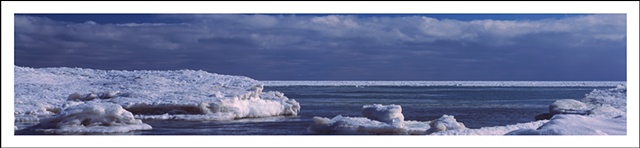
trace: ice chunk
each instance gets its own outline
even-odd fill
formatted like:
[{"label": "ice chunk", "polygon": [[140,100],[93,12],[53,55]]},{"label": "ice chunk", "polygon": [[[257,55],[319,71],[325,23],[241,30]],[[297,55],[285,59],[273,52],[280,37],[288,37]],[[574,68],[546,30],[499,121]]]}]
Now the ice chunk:
[{"label": "ice chunk", "polygon": [[404,121],[404,115],[401,113],[402,109],[400,105],[391,105],[374,104],[370,105],[364,105],[361,112],[364,117],[344,117],[339,115],[331,119],[322,117],[315,117],[312,119],[314,123],[308,128],[309,132],[317,134],[354,134],[377,135],[420,135],[429,134],[440,131],[460,129],[466,129],[462,123],[456,122],[454,116],[444,115],[438,119],[423,122],[419,121]]},{"label": "ice chunk", "polygon": [[585,96],[586,97],[580,101],[590,104],[602,106],[603,105],[608,105],[618,109],[622,111],[626,112],[626,105],[627,107],[626,100],[626,85],[619,85],[615,88],[603,90],[597,90],[599,89],[594,90]]},{"label": "ice chunk", "polygon": [[382,134],[402,134],[406,135],[407,131],[403,128],[394,126],[390,124],[385,123],[361,117],[343,117],[339,115],[331,119],[319,117],[314,117],[313,119],[314,123],[308,129],[309,132],[319,134]]},{"label": "ice chunk", "polygon": [[395,104],[388,105],[375,104],[371,105],[364,105],[361,112],[362,116],[363,116],[369,119],[378,121],[390,124],[401,124],[402,121],[404,121],[404,117],[402,113],[402,109],[400,105],[393,105]]},{"label": "ice chunk", "polygon": [[320,117],[313,117],[313,124],[308,129],[308,131],[315,134],[341,134],[364,135],[418,135],[431,134],[435,132],[448,130],[465,129],[463,125],[458,123],[454,126],[446,124],[453,122],[447,122],[445,115],[439,119],[432,121],[420,122],[422,121],[403,121],[399,124],[386,123],[362,117],[344,117],[339,115],[331,119]]},{"label": "ice chunk", "polygon": [[[68,106],[87,101],[115,103],[139,117],[144,118],[197,120],[229,120],[243,118],[249,118],[297,115],[300,109],[299,103],[293,99],[288,98],[280,92],[263,92],[264,86],[261,82],[245,77],[222,75],[201,71],[188,70],[166,71],[139,71],[99,70],[76,68],[32,68],[15,66],[15,112],[15,116],[30,115],[38,116],[58,114]],[[166,114],[173,117],[158,117]]]},{"label": "ice chunk", "polygon": [[431,126],[430,125],[430,121],[422,122],[424,121],[414,121],[408,120],[403,122],[404,127],[407,131],[409,135],[424,135],[428,133],[426,131],[433,127]]},{"label": "ice chunk", "polygon": [[562,100],[557,100],[549,106],[549,112],[553,114],[579,114],[583,115],[588,114],[588,113],[591,108],[590,106],[582,102],[576,100],[570,99],[560,99]]},{"label": "ice chunk", "polygon": [[505,135],[505,134],[515,130],[528,129],[536,129],[544,124],[548,122],[548,120],[542,120],[538,121],[535,121],[531,122],[514,124],[510,125],[502,126],[486,127],[482,127],[478,129],[470,129],[470,128],[455,130],[450,130],[438,132],[431,134],[432,135]]},{"label": "ice chunk", "polygon": [[91,102],[89,103],[72,106],[66,109],[59,114],[43,120],[37,125],[33,127],[36,131],[43,131],[49,133],[53,133],[66,134],[70,133],[75,134],[98,133],[118,133],[127,132],[135,130],[145,130],[153,128],[149,125],[144,123],[140,120],[134,118],[133,114],[123,109],[120,105],[108,103],[97,103]]},{"label": "ice chunk", "polygon": [[602,90],[594,90],[585,96],[585,97],[582,101],[594,107],[589,111],[589,116],[593,117],[614,118],[622,117],[622,116],[626,117],[627,99],[626,94],[626,85],[619,85],[615,88]]},{"label": "ice chunk", "polygon": [[560,114],[554,116],[551,120],[540,127],[536,129],[525,129],[517,130],[507,133],[507,135],[626,135],[626,117],[612,118],[591,117],[579,115]]},{"label": "ice chunk", "polygon": [[602,117],[613,118],[622,116],[626,116],[626,112],[612,106],[608,105],[603,105],[601,106],[595,107],[595,108],[589,111],[589,116],[598,116]]},{"label": "ice chunk", "polygon": [[575,114],[593,116],[611,117],[615,117],[623,115],[626,115],[626,89],[625,85],[620,85],[615,88],[602,90],[594,90],[585,96],[585,98],[580,101],[571,99],[566,99],[558,100],[553,103],[549,106],[549,113],[544,113],[536,116],[535,118],[538,120],[549,119],[557,114]]},{"label": "ice chunk", "polygon": [[447,115],[443,115],[443,116],[437,119],[431,121],[430,124],[431,128],[425,132],[428,134],[432,134],[431,133],[443,131],[448,130],[453,130],[466,129],[466,128],[463,123],[457,122],[454,117],[454,116]]}]

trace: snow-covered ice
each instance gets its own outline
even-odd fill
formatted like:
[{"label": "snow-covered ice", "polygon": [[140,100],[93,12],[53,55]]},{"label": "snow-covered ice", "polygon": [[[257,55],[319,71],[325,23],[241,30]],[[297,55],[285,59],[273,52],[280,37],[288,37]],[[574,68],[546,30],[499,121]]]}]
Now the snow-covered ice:
[{"label": "snow-covered ice", "polygon": [[16,122],[25,121],[38,121],[37,117],[56,115],[70,107],[88,102],[116,104],[140,118],[205,120],[229,120],[243,118],[251,118],[290,115],[297,115],[300,108],[299,102],[289,99],[281,92],[262,92],[263,86],[261,82],[246,77],[215,74],[199,70],[153,71],[134,71],[100,70],[77,68],[32,68],[15,66],[15,105]]},{"label": "snow-covered ice", "polygon": [[626,81],[263,81],[266,86],[354,86],[358,87],[373,86],[452,86],[475,87],[484,87],[488,86],[505,87],[565,87],[570,86],[593,87],[608,87],[620,85],[625,85]]},{"label": "snow-covered ice", "polygon": [[521,123],[503,126],[486,127],[482,127],[478,129],[470,129],[470,128],[459,130],[450,130],[433,133],[432,135],[504,135],[512,131],[522,129],[535,129],[543,125],[543,124],[548,122],[548,120],[542,120],[538,121],[534,121],[525,123]]},{"label": "snow-covered ice", "polygon": [[30,127],[38,131],[43,131],[47,133],[52,133],[63,134],[70,133],[74,134],[83,133],[121,133],[136,130],[145,130],[153,128],[149,125],[144,123],[140,120],[134,118],[132,113],[125,110],[119,105],[111,103],[102,103],[88,102],[66,108],[61,113],[49,118],[43,120],[37,125]]},{"label": "snow-covered ice", "polygon": [[612,117],[626,116],[626,88],[623,84],[615,88],[603,90],[594,90],[588,94],[584,98],[580,100],[568,99],[557,100],[549,106],[549,111],[548,115],[565,114],[575,114],[592,116],[614,118]]},{"label": "snow-covered ice", "polygon": [[466,129],[464,124],[457,122],[453,116],[444,115],[440,118],[429,121],[405,121],[402,112],[401,106],[392,104],[391,105],[374,104],[370,105],[364,105],[361,113],[363,117],[343,117],[341,114],[331,119],[322,117],[313,117],[313,124],[308,129],[309,132],[319,134],[354,134],[377,135],[423,135],[441,131],[459,129]]},{"label": "snow-covered ice", "polygon": [[627,104],[626,89],[626,85],[619,85],[615,88],[602,90],[597,90],[599,89],[594,90],[585,96],[581,101],[590,104],[597,106],[610,106],[614,108],[618,109],[624,112],[626,112]]},{"label": "snow-covered ice", "polygon": [[402,109],[400,105],[390,105],[375,104],[371,105],[364,105],[361,112],[362,116],[369,118],[369,119],[378,121],[390,124],[399,123],[403,121],[404,121],[404,116],[402,113]]},{"label": "snow-covered ice", "polygon": [[331,119],[320,117],[313,117],[313,123],[308,129],[309,132],[319,134],[363,134],[367,135],[384,134],[407,134],[408,131],[399,125],[395,125],[373,120],[368,119],[363,117],[344,117],[339,115]]},{"label": "snow-covered ice", "polygon": [[444,131],[451,130],[460,130],[467,129],[462,122],[457,122],[454,116],[447,115],[443,115],[443,116],[437,119],[430,121],[430,126],[432,127],[425,132],[428,134]]},{"label": "snow-covered ice", "polygon": [[560,99],[562,100],[557,100],[549,106],[549,112],[553,114],[588,114],[588,112],[592,108],[585,103],[572,99]]},{"label": "snow-covered ice", "polygon": [[552,116],[550,120],[542,120],[526,123],[522,123],[513,125],[490,127],[485,127],[478,129],[453,130],[435,133],[437,135],[529,135],[626,135],[626,85],[620,85],[615,88],[602,90],[594,90],[588,94],[584,98],[579,101],[570,99],[557,100],[549,106],[549,111]]},{"label": "snow-covered ice", "polygon": [[626,85],[620,85],[615,88],[602,90],[594,90],[585,96],[581,101],[573,100],[559,100],[550,105],[550,113],[555,114],[548,122],[536,129],[526,129],[518,130],[508,133],[511,135],[626,135]]},{"label": "snow-covered ice", "polygon": [[549,111],[553,117],[548,120],[542,120],[503,126],[485,127],[477,129],[470,129],[465,127],[463,123],[457,122],[453,116],[444,115],[438,119],[430,121],[403,121],[404,117],[401,112],[402,108],[398,105],[384,105],[376,104],[364,106],[362,112],[363,117],[344,117],[339,115],[331,119],[320,117],[313,117],[313,123],[308,129],[309,132],[320,134],[406,134],[417,135],[421,134],[434,135],[626,135],[626,86],[620,85],[615,88],[602,90],[594,90],[590,93],[585,95],[585,98],[578,100],[568,99],[558,100],[549,105]]},{"label": "snow-covered ice", "polygon": [[523,129],[515,130],[511,132],[507,133],[507,135],[626,135],[626,117],[611,118],[601,117],[594,117],[578,115],[564,114],[560,114],[554,116],[546,123],[536,129]]}]

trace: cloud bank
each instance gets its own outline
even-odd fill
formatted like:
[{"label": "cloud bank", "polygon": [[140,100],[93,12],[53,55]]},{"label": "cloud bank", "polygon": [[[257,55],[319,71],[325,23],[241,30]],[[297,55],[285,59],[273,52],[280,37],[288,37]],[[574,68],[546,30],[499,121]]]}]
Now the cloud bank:
[{"label": "cloud bank", "polygon": [[[15,15],[15,63],[20,66],[43,67],[84,67],[88,68],[133,70],[142,69],[160,70],[175,69],[200,69],[217,73],[249,76],[261,80],[506,80],[626,80],[626,16],[614,14],[608,15],[579,15],[568,17],[531,20],[501,20],[483,19],[467,21],[433,18],[421,15],[234,15],[228,14],[204,15],[151,15],[156,21],[140,23],[113,23],[90,20],[83,22],[66,22],[38,16]],[[160,20],[178,20],[168,23]]]}]

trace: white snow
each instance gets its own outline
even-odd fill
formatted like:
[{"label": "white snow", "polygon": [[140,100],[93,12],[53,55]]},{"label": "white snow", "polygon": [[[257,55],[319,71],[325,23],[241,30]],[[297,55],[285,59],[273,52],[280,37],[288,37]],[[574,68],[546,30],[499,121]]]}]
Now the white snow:
[{"label": "white snow", "polygon": [[20,116],[16,115],[14,121],[17,122],[21,122],[25,123],[32,122],[39,122],[40,120],[38,116],[26,115],[18,115]]},{"label": "white snow", "polygon": [[308,129],[310,132],[320,134],[365,134],[369,135],[384,134],[408,134],[406,129],[399,125],[390,124],[361,117],[344,117],[339,115],[331,119],[320,117],[314,117],[313,119],[314,123]]},{"label": "white snow", "polygon": [[432,120],[430,123],[431,128],[425,132],[427,133],[431,133],[444,131],[449,130],[459,130],[466,129],[466,128],[463,123],[459,122],[456,121],[454,117],[455,116],[446,115],[444,115],[438,119]]},{"label": "white snow", "polygon": [[551,120],[540,127],[536,129],[523,129],[512,131],[506,135],[626,135],[626,117],[611,118],[595,117],[585,116],[579,115],[563,114],[559,114],[554,116]]},{"label": "white snow", "polygon": [[[281,92],[262,92],[263,86],[260,82],[246,77],[222,75],[202,71],[188,70],[164,71],[135,71],[99,70],[76,68],[32,68],[15,66],[15,110],[14,114],[17,118],[16,122],[25,121],[34,121],[29,117],[55,115],[69,107],[74,106],[86,101],[101,103],[111,103],[120,105],[140,118],[169,119],[214,120],[223,120],[290,115],[297,115],[300,108],[299,102],[289,99]],[[166,118],[157,118],[159,115]]]},{"label": "white snow", "polygon": [[390,105],[375,104],[371,105],[365,105],[363,106],[361,114],[365,117],[369,119],[378,121],[390,124],[399,123],[403,121],[404,121],[404,117],[402,113],[402,109],[400,105],[393,105],[395,104]]},{"label": "white snow", "polygon": [[485,127],[477,129],[451,130],[435,133],[435,135],[523,135],[626,135],[626,88],[623,84],[615,88],[602,90],[594,90],[588,94],[581,101],[568,99],[564,100],[559,100],[550,105],[550,113],[556,114],[551,119],[505,126]]},{"label": "white snow", "polygon": [[[585,98],[580,101],[572,100],[554,102],[550,107],[550,112],[553,107],[562,106],[563,110],[555,112],[560,114],[557,114],[552,117],[549,122],[536,129],[526,129],[518,130],[508,133],[511,135],[626,135],[626,85],[620,85],[615,88],[602,90],[594,90],[585,96]],[[586,115],[565,114],[563,111],[567,111],[568,109],[570,113],[577,110],[586,111]]]},{"label": "white snow", "polygon": [[352,86],[356,87],[375,86],[470,86],[474,87],[481,86],[512,87],[562,87],[571,86],[594,87],[608,87],[620,85],[625,85],[626,81],[262,81],[267,86]]},{"label": "white snow", "polygon": [[588,94],[580,101],[571,99],[566,99],[558,100],[553,103],[549,106],[549,114],[573,114],[586,115],[594,117],[605,117],[612,118],[620,116],[626,116],[626,87],[622,85],[612,89],[600,90],[594,90]]},{"label": "white snow", "polygon": [[587,114],[588,112],[592,107],[582,102],[576,100],[570,99],[560,99],[562,100],[557,100],[549,106],[549,112],[553,114],[559,114],[563,113],[568,114]]},{"label": "white snow", "polygon": [[132,113],[125,110],[119,105],[110,103],[103,103],[89,102],[67,108],[59,114],[41,121],[38,125],[34,126],[35,130],[50,133],[56,133],[60,134],[71,133],[77,134],[78,133],[121,133],[136,130],[145,130],[153,128],[149,125],[145,124],[140,120],[134,118]]},{"label": "white snow", "polygon": [[615,88],[603,90],[594,90],[588,94],[580,101],[572,99],[567,99],[557,100],[549,106],[549,114],[553,115],[558,114],[574,114],[594,116],[600,116],[607,117],[611,118],[626,115],[626,88],[623,84]]},{"label": "white snow", "polygon": [[420,122],[422,121],[404,121],[404,117],[401,112],[402,110],[401,106],[392,104],[391,105],[374,104],[370,105],[363,105],[362,114],[365,117],[343,117],[341,114],[331,119],[322,117],[313,117],[313,124],[308,129],[309,132],[319,134],[354,134],[377,135],[420,135],[429,134],[440,131],[462,129],[466,129],[462,123],[457,122],[453,116],[444,115],[440,118],[430,121]]},{"label": "white snow", "polygon": [[524,129],[535,129],[543,125],[543,124],[548,122],[548,120],[539,120],[541,121],[536,121],[525,123],[521,123],[510,125],[502,126],[486,127],[482,127],[478,129],[468,129],[454,130],[450,130],[433,133],[432,135],[505,135],[505,134],[515,130]]},{"label": "white snow", "polygon": [[626,116],[626,112],[620,109],[613,107],[609,105],[601,105],[603,106],[598,106],[589,111],[589,116],[596,117],[604,117],[613,118],[617,117]]},{"label": "white snow", "polygon": [[602,90],[595,89],[584,97],[581,101],[590,104],[598,106],[608,105],[618,109],[622,111],[626,112],[627,104],[626,89],[626,85],[619,85],[615,88],[610,89]]}]

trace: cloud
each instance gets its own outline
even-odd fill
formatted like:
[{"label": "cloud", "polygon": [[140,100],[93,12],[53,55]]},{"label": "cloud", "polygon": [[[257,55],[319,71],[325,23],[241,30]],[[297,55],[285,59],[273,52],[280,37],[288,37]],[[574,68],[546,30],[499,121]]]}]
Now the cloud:
[{"label": "cloud", "polygon": [[328,25],[334,27],[340,27],[357,28],[359,27],[358,23],[351,19],[351,17],[347,16],[340,16],[334,15],[331,15],[327,16],[315,17],[311,18],[311,22],[315,23]]},{"label": "cloud", "polygon": [[[465,21],[449,19],[439,19],[418,15],[394,16],[322,15],[181,15],[157,15],[155,20],[177,19],[177,23],[157,22],[131,23],[97,23],[91,20],[82,23],[66,22],[26,15],[15,15],[15,28],[16,64],[26,66],[75,66],[106,69],[203,69],[215,72],[243,75],[267,79],[289,78],[284,71],[295,73],[305,71],[305,74],[295,74],[296,78],[322,79],[323,74],[332,78],[357,79],[360,73],[371,76],[360,79],[375,78],[385,79],[385,74],[397,73],[394,79],[459,79],[494,79],[497,75],[521,79],[535,77],[535,74],[552,72],[562,78],[590,79],[597,75],[580,76],[570,70],[595,73],[601,77],[606,77],[595,69],[608,67],[616,73],[626,73],[625,69],[626,53],[626,15],[585,15],[551,19],[533,20],[493,20],[489,19]],[[588,67],[584,64],[605,63],[599,67]],[[604,79],[624,79],[624,74],[613,77]],[[474,76],[467,75],[471,71],[475,72]]]}]

